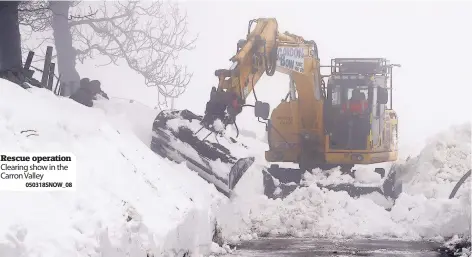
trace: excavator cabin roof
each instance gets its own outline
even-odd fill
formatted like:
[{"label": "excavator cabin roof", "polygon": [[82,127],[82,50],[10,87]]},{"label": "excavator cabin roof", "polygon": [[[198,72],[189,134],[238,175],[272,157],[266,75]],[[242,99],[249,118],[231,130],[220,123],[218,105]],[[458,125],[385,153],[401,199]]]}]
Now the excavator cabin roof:
[{"label": "excavator cabin roof", "polygon": [[356,74],[369,76],[376,75],[389,75],[389,61],[384,58],[336,58],[331,60],[331,75],[352,75]]},{"label": "excavator cabin roof", "polygon": [[331,73],[328,84],[336,84],[341,86],[354,87],[357,85],[368,85],[375,81],[375,84],[382,87],[386,87],[386,80],[391,73],[391,66],[386,58],[336,58],[331,60]]}]

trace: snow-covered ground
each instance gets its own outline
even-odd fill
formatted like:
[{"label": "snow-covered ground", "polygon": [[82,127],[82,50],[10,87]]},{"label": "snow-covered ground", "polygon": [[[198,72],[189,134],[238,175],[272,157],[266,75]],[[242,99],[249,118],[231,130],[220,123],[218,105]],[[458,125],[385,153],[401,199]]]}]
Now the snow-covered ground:
[{"label": "snow-covered ground", "polygon": [[464,237],[460,237],[456,235],[455,236],[445,242],[442,247],[441,251],[444,252],[448,253],[449,256],[453,256],[468,257],[472,256],[471,247],[471,235]]},{"label": "snow-covered ground", "polygon": [[[356,178],[341,174],[337,168],[325,173],[331,174],[327,177],[320,171],[314,175],[306,175],[306,183],[313,183],[308,187],[299,189],[283,200],[269,200],[263,194],[261,170],[267,165],[263,155],[268,145],[248,133],[240,135],[238,141],[250,147],[243,149],[239,146],[232,146],[226,139],[217,141],[232,150],[233,155],[240,157],[256,156],[256,162],[241,180],[236,189],[236,197],[230,202],[221,203],[217,215],[219,224],[226,239],[232,241],[267,235],[319,236],[328,237],[362,237],[420,239],[437,239],[470,233],[470,227],[462,224],[470,224],[470,179],[463,185],[454,199],[447,199],[456,182],[470,169],[470,124],[464,124],[443,132],[432,138],[417,157],[398,163],[404,183],[404,192],[392,207],[383,198],[375,195],[363,196],[357,199],[351,198],[344,192],[335,192],[318,188],[313,182],[324,184],[345,182],[369,184],[378,184],[381,180],[380,175],[372,171],[375,165],[356,167]],[[197,130],[201,125],[175,120],[167,124],[175,129],[179,126],[187,126]],[[235,136],[230,126],[226,136]],[[382,164],[387,171],[391,164]],[[216,142],[211,136],[208,140]],[[393,209],[388,212],[385,207]]]},{"label": "snow-covered ground", "polygon": [[[261,170],[267,165],[263,156],[268,145],[250,133],[244,133],[237,140],[250,148],[243,150],[239,148],[235,155],[256,156],[256,161],[237,186],[235,199],[228,201],[211,186],[185,167],[160,158],[149,149],[152,123],[158,111],[138,103],[114,99],[96,101],[93,109],[67,99],[56,97],[46,90],[33,88],[28,91],[0,79],[0,151],[71,151],[78,159],[77,176],[78,190],[74,193],[57,192],[47,193],[1,192],[0,197],[4,211],[0,223],[0,256],[91,256],[145,256],[145,251],[153,252],[155,256],[171,256],[178,252],[192,251],[196,253],[227,252],[211,242],[215,217],[225,239],[232,242],[267,235],[280,235],[334,237],[362,237],[416,239],[440,239],[454,235],[470,235],[470,178],[453,199],[446,199],[454,185],[471,166],[470,124],[457,126],[434,137],[417,156],[400,163],[404,191],[389,213],[375,196],[353,199],[344,192],[335,192],[318,188],[314,181],[326,183],[344,181],[364,183],[377,183],[380,179],[377,174],[362,168],[356,170],[356,180],[333,169],[328,179],[317,175],[307,176],[306,181],[310,186],[298,189],[284,200],[269,200],[263,194]],[[26,137],[21,131],[30,129],[37,131],[38,136]]]},{"label": "snow-covered ground", "polygon": [[[260,167],[253,167],[241,180],[236,190],[239,195],[232,202],[220,207],[218,214],[219,223],[226,238],[234,242],[264,235],[318,236],[327,237],[361,237],[419,239],[434,239],[439,240],[456,235],[469,235],[471,218],[470,187],[470,177],[461,188],[454,199],[447,199],[455,184],[471,167],[471,136],[470,123],[454,127],[433,137],[418,156],[401,163],[404,186],[404,192],[396,201],[390,212],[372,197],[350,198],[346,192],[335,192],[318,188],[314,183],[307,187],[298,189],[283,200],[270,200],[262,195]],[[361,169],[356,172],[358,182],[374,182],[380,178]],[[325,182],[349,181],[357,182],[349,176],[343,175],[334,169],[331,176],[325,178]],[[321,177],[311,176],[307,181],[315,181]]]},{"label": "snow-covered ground", "polygon": [[120,127],[124,127],[132,130],[139,139],[144,143],[148,145],[151,140],[151,133],[150,129],[155,118],[158,114],[159,110],[150,107],[136,101],[117,98],[112,98],[109,100],[106,99],[94,101],[94,107],[103,110],[108,118],[108,120],[112,122],[113,125]]},{"label": "snow-covered ground", "polygon": [[[0,192],[0,198],[2,213],[0,221],[0,257],[32,256],[100,256],[104,257],[145,256],[147,252],[159,256],[182,256],[184,252],[206,253],[214,246],[211,242],[213,228],[212,213],[221,196],[215,189],[183,165],[177,165],[159,157],[150,150],[146,140],[147,135],[139,129],[149,129],[153,118],[150,110],[135,108],[142,116],[138,117],[131,115],[133,109],[127,109],[129,115],[123,119],[126,113],[117,108],[124,105],[111,101],[101,108],[88,108],[68,99],[57,97],[47,90],[34,88],[27,91],[5,80],[0,80],[0,152],[24,151],[28,152],[63,151],[72,152],[77,157],[77,190],[73,192]],[[37,135],[28,136],[21,132],[25,130],[35,130]],[[138,124],[139,119],[144,123]],[[127,120],[128,124],[120,121]]]}]

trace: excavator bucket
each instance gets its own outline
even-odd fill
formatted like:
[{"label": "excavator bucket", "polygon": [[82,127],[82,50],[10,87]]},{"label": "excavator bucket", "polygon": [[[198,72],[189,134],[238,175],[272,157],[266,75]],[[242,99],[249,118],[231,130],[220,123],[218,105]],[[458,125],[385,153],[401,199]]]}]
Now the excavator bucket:
[{"label": "excavator bucket", "polygon": [[211,184],[215,185],[216,189],[228,197],[231,197],[232,191],[242,176],[254,162],[255,158],[251,156],[235,157],[225,145],[230,144],[232,149],[237,148],[248,149],[245,145],[239,143],[233,138],[222,135],[211,128],[201,125],[203,117],[195,114],[186,109],[181,111],[163,111],[158,114],[153,124],[153,135],[151,143],[151,149],[162,157],[167,158],[178,163],[185,162],[188,168],[196,172],[204,179]]}]

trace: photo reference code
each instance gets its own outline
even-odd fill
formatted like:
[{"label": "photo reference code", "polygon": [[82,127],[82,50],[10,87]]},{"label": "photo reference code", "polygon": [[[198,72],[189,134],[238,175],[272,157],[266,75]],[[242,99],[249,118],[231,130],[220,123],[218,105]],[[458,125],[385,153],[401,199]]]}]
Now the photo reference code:
[{"label": "photo reference code", "polygon": [[49,188],[53,187],[54,188],[69,188],[73,186],[72,183],[73,182],[26,182],[25,185],[27,187],[34,187]]}]

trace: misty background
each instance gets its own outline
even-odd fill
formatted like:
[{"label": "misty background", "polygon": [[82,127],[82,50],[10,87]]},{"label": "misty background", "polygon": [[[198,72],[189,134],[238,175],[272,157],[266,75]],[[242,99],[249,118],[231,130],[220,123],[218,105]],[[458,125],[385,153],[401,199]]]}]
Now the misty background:
[{"label": "misty background", "polygon": [[[406,152],[420,150],[425,139],[433,134],[454,124],[471,121],[472,69],[471,3],[464,1],[377,1],[332,1],[328,2],[314,1],[181,1],[180,5],[188,16],[190,36],[198,36],[195,50],[180,54],[180,63],[186,64],[193,77],[185,93],[175,101],[175,109],[188,109],[202,115],[212,86],[217,86],[217,79],[214,75],[214,70],[230,66],[229,58],[235,54],[237,41],[245,37],[249,20],[261,17],[274,17],[278,20],[280,33],[287,31],[316,41],[322,64],[329,64],[331,58],[350,57],[385,57],[393,63],[402,64],[401,68],[394,69],[393,90],[393,105],[399,117],[400,150]],[[83,64],[77,63],[77,69],[82,76],[101,80],[104,90],[109,96],[136,100],[153,108],[157,103],[157,88],[146,88],[143,78],[125,67],[110,66],[96,68],[94,59]],[[259,100],[268,101],[273,109],[288,91],[288,76],[276,73],[273,77],[263,76],[255,88]],[[261,138],[265,132],[264,126],[253,117],[253,109],[247,108],[237,119],[239,127],[256,132]],[[247,101],[254,102],[252,95]],[[330,71],[324,70],[325,75]]]}]

